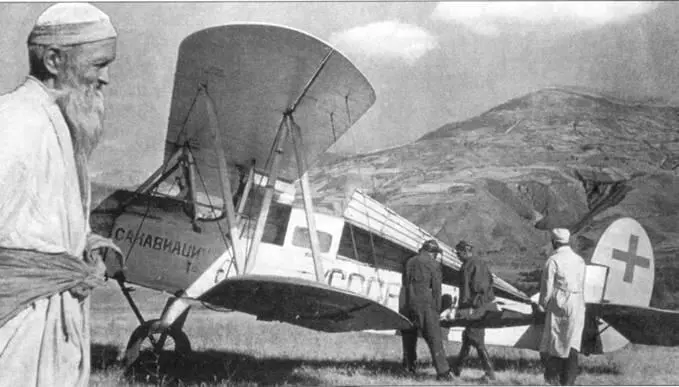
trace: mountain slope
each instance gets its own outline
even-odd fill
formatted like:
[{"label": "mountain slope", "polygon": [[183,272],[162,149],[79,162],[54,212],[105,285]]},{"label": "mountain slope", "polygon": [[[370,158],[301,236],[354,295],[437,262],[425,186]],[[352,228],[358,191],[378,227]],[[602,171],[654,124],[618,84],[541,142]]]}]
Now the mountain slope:
[{"label": "mountain slope", "polygon": [[547,229],[558,226],[570,227],[577,233],[578,246],[586,254],[613,217],[634,216],[646,226],[656,247],[668,252],[676,252],[679,239],[678,197],[679,133],[679,108],[629,103],[592,92],[584,92],[571,88],[547,88],[510,100],[471,119],[442,126],[408,145],[364,155],[322,163],[309,173],[318,203],[335,212],[341,211],[341,201],[355,188],[360,187],[398,212],[452,244],[461,239],[471,240],[482,253],[495,258],[494,265],[513,274],[538,265],[547,251]]}]

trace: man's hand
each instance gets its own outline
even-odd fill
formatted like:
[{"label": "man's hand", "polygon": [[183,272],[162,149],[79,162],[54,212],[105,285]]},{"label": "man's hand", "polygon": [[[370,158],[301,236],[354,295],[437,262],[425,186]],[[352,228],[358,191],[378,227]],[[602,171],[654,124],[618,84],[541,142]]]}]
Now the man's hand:
[{"label": "man's hand", "polygon": [[85,261],[90,265],[94,267],[98,277],[103,277],[106,275],[113,277],[118,273],[108,273],[107,268],[104,262],[107,250],[114,252],[116,260],[118,264],[113,267],[118,266],[121,271],[124,267],[123,254],[119,247],[110,239],[91,232],[87,237],[87,243],[85,255]]},{"label": "man's hand", "polygon": [[96,286],[103,285],[104,278],[107,273],[107,268],[104,262],[107,250],[113,251],[117,256],[119,262],[122,262],[122,252],[111,239],[90,232],[87,236],[85,250],[83,253],[83,259],[93,273],[92,277],[73,287],[69,291],[74,298],[81,302],[91,294],[92,289]]},{"label": "man's hand", "polygon": [[104,262],[105,252],[104,248],[100,248],[98,249],[92,250],[85,254],[86,258],[85,260],[89,266],[93,268],[97,278],[103,278],[106,274],[107,268]]},{"label": "man's hand", "polygon": [[538,303],[532,302],[531,305],[532,313],[532,317],[535,324],[544,324],[545,319],[546,315],[544,308],[540,305]]},{"label": "man's hand", "polygon": [[539,303],[531,302],[531,307],[534,314],[537,313],[544,313],[545,311],[544,309]]},{"label": "man's hand", "polygon": [[90,295],[92,289],[93,288],[88,285],[84,284],[80,284],[68,290],[74,298],[75,298],[80,302],[81,302]]},{"label": "man's hand", "polygon": [[106,249],[110,249],[119,255],[123,257],[123,254],[119,247],[114,243],[112,239],[103,237],[103,236],[93,233],[88,233],[87,240],[86,249],[88,252],[93,250]]}]

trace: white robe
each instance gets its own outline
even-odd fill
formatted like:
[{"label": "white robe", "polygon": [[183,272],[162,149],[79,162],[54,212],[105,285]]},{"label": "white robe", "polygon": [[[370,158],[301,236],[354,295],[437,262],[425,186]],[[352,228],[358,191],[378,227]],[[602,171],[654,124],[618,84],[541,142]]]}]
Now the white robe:
[{"label": "white robe", "polygon": [[547,353],[552,356],[567,358],[572,348],[580,352],[582,335],[585,322],[585,310],[584,287],[586,265],[583,259],[568,246],[563,246],[558,248],[552,256],[547,260],[542,275],[539,304],[544,307],[547,313],[539,352]]},{"label": "white robe", "polygon": [[[3,140],[0,157],[0,247],[26,249],[49,253],[65,252],[77,257],[82,257],[89,229],[88,221],[89,183],[85,184],[87,193],[84,208],[69,130],[61,112],[42,84],[30,76],[18,89],[0,97],[0,136]],[[79,303],[68,291],[35,302],[0,328],[0,386],[87,386],[90,370],[89,301]]]}]

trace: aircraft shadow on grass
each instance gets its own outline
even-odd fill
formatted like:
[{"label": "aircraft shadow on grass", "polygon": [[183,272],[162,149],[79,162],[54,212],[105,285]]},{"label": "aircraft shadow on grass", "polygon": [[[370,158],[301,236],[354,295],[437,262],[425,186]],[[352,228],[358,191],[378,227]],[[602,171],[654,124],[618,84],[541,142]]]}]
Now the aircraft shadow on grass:
[{"label": "aircraft shadow on grass", "polygon": [[[327,383],[327,381],[298,371],[299,367],[342,369],[350,373],[354,370],[367,374],[374,374],[399,377],[405,377],[400,362],[359,360],[354,361],[332,360],[316,360],[269,358],[256,358],[248,354],[233,352],[208,350],[192,352],[189,356],[182,357],[168,352],[161,353],[158,363],[153,362],[152,354],[147,352],[148,358],[143,358],[123,376],[128,382],[147,382],[171,385],[180,382],[184,384],[217,383],[225,381],[236,382],[252,382],[263,385],[286,383],[290,384],[317,385]],[[92,348],[92,368],[94,372],[123,367],[119,360],[122,351],[114,345],[93,343]],[[542,368],[539,359],[511,359],[501,357],[493,359],[496,371],[509,371],[531,373],[542,373]],[[590,374],[619,374],[620,370],[616,366],[606,365],[593,365],[581,364],[581,371]],[[465,369],[482,370],[480,362],[473,356],[464,363]],[[430,364],[421,364],[420,375],[425,377]],[[448,356],[450,364],[455,360],[455,356]]]}]

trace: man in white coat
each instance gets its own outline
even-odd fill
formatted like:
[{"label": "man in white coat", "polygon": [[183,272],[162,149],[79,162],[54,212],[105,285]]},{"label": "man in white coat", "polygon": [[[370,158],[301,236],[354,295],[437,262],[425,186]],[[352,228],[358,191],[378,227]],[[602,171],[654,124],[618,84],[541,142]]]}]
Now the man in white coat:
[{"label": "man in white coat", "polygon": [[102,88],[109,83],[108,67],[116,55],[116,32],[107,15],[91,4],[54,4],[39,16],[28,38],[30,74],[23,84],[13,91],[0,97],[0,136],[3,148],[0,154],[0,306],[0,386],[87,386],[90,372],[89,292],[104,279],[102,248],[111,248],[119,253],[112,241],[91,233],[89,225],[90,184],[87,172],[87,162],[102,133],[103,102]]},{"label": "man in white coat", "polygon": [[556,250],[548,259],[543,270],[541,283],[539,305],[546,310],[546,319],[540,349],[541,354],[545,362],[545,382],[552,384],[573,385],[578,373],[578,354],[580,350],[585,318],[584,286],[586,265],[583,259],[569,247],[570,232],[566,229],[559,228],[551,230],[552,247]]}]

